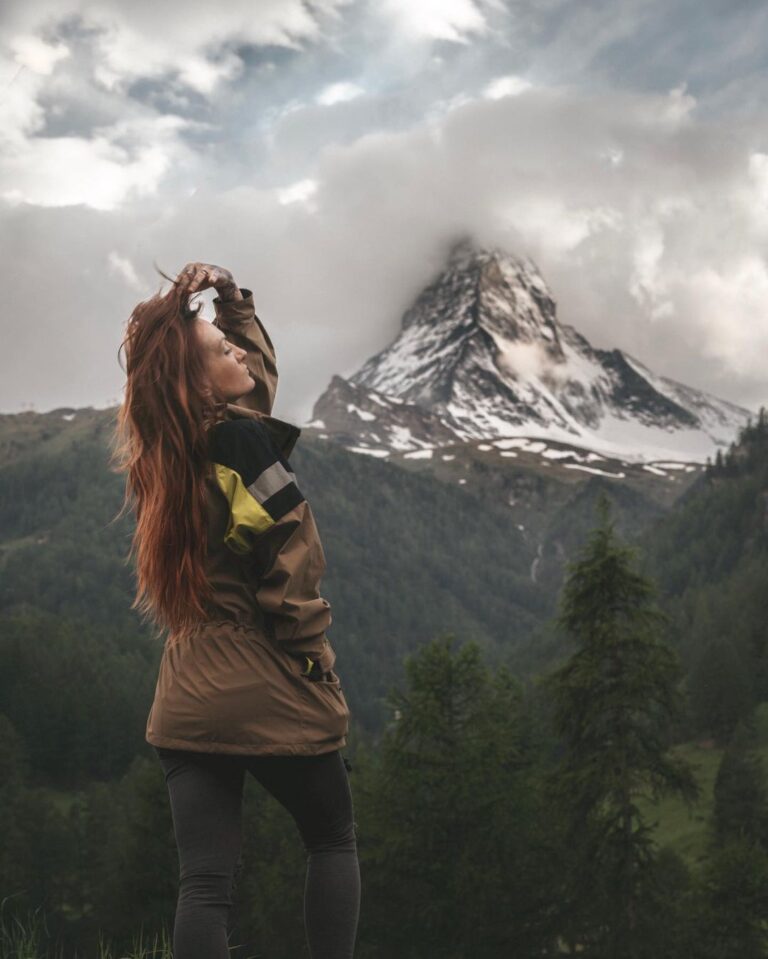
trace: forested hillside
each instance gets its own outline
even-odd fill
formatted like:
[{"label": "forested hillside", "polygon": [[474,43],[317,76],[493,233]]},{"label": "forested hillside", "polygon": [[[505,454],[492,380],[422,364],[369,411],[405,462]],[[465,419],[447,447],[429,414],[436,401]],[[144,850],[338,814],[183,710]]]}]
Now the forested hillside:
[{"label": "forested hillside", "polygon": [[666,518],[643,536],[639,543],[645,554],[645,567],[657,580],[665,608],[670,615],[669,639],[680,651],[688,678],[694,732],[721,738],[729,736],[739,719],[747,717],[757,703],[768,700],[768,421],[763,410],[756,422],[742,431],[740,441],[711,465]]},{"label": "forested hillside", "polygon": [[[5,417],[2,444],[10,460],[0,471],[0,614],[5,619],[0,657],[16,667],[5,675],[5,701],[18,730],[32,744],[40,741],[43,719],[25,715],[21,702],[31,699],[60,704],[60,712],[89,710],[96,729],[108,721],[121,726],[131,745],[126,752],[114,746],[110,758],[81,764],[72,748],[64,768],[70,784],[82,776],[117,774],[143,739],[142,711],[148,710],[160,649],[130,607],[134,577],[126,562],[132,526],[130,514],[113,523],[122,501],[123,479],[108,470],[109,412],[85,411],[91,430],[75,432],[67,446],[60,442],[50,416],[37,418],[38,433]],[[386,719],[381,699],[402,673],[402,657],[447,628],[478,641],[495,661],[506,657],[552,610],[551,595],[531,582],[529,550],[506,509],[464,491],[325,444],[301,442],[291,458],[301,488],[313,506],[329,565],[321,588],[332,605],[334,620],[328,633],[338,652],[338,666],[356,720],[373,732]],[[93,671],[98,670],[103,706],[94,703]],[[60,683],[61,675],[81,676],[82,683]]]},{"label": "forested hillside", "polygon": [[[768,743],[760,705],[768,700],[765,634],[767,554],[768,427],[763,413],[668,513],[597,476],[552,514],[544,544],[531,544],[500,504],[433,478],[309,440],[291,455],[299,484],[312,503],[329,563],[323,591],[335,608],[331,636],[354,717],[349,744],[366,900],[361,920],[360,959],[497,957],[579,955],[581,959],[625,959],[615,943],[630,935],[635,959],[765,956],[768,936],[759,906],[768,895],[768,791],[762,757]],[[95,953],[99,929],[109,931],[125,956],[138,927],[152,932],[168,926],[175,900],[177,865],[165,784],[143,734],[161,649],[131,611],[130,516],[112,523],[122,500],[122,480],[107,470],[108,411],[82,411],[67,418],[66,443],[49,414],[0,421],[0,790],[0,901],[20,920],[44,910],[49,937],[64,943],[66,958]],[[271,959],[302,955],[301,894],[304,860],[292,824],[282,808],[251,784],[246,792],[243,874],[237,892],[236,941]],[[628,721],[650,735],[635,753],[614,740],[615,688]],[[601,876],[635,862],[631,887],[593,881],[599,860]],[[44,948],[10,951],[5,940],[14,924],[0,916],[1,957],[43,957]],[[633,802],[621,805],[612,769],[627,768]],[[601,492],[613,501],[611,526],[595,534]],[[554,619],[562,585],[571,590],[571,619]],[[633,589],[604,592],[616,567]],[[688,758],[706,759],[694,772],[703,795],[694,801]],[[650,615],[654,587],[666,619]],[[633,562],[622,552],[622,539],[639,549]],[[632,841],[617,844],[614,820]],[[597,596],[580,609],[573,596]]]}]

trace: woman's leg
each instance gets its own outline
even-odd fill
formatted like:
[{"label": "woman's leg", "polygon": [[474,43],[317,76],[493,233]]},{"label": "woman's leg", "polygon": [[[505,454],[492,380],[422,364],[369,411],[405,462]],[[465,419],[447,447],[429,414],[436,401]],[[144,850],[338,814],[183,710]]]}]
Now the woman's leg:
[{"label": "woman's leg", "polygon": [[232,903],[232,883],[241,843],[241,821],[244,768],[241,757],[156,748],[168,788],[179,858],[179,893],[174,925],[173,950],[174,959],[229,959],[227,923]]},{"label": "woman's leg", "polygon": [[352,959],[360,906],[360,879],[351,791],[344,761],[339,750],[315,756],[274,756],[252,757],[246,767],[255,777],[294,817],[308,855],[304,903],[304,913],[307,941],[312,959]]}]

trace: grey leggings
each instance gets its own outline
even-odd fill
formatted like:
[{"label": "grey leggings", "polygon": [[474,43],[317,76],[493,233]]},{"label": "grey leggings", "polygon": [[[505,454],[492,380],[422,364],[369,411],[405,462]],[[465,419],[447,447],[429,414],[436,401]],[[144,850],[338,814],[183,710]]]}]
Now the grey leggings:
[{"label": "grey leggings", "polygon": [[352,802],[346,763],[338,750],[314,756],[258,756],[213,754],[154,747],[166,778],[179,857],[179,891],[173,935],[173,959],[228,959],[227,924],[232,902],[231,891],[241,843],[241,809],[245,770],[254,776],[293,816],[308,856],[304,900],[304,922],[311,959],[352,959],[360,906],[360,880]]}]

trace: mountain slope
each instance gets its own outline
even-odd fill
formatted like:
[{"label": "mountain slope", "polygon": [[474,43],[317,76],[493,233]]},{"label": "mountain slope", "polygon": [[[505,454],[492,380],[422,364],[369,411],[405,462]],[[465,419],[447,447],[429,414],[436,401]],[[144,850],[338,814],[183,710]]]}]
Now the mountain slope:
[{"label": "mountain slope", "polygon": [[747,410],[651,372],[642,363],[619,350],[597,350],[572,327],[558,322],[555,302],[535,264],[497,249],[477,249],[466,239],[455,244],[440,275],[422,291],[403,316],[401,330],[394,342],[373,356],[348,380],[335,375],[326,391],[316,402],[309,428],[356,451],[385,456],[394,451],[409,451],[451,443],[513,437],[533,437],[573,444],[630,461],[670,460],[701,461],[731,441],[750,414]]}]

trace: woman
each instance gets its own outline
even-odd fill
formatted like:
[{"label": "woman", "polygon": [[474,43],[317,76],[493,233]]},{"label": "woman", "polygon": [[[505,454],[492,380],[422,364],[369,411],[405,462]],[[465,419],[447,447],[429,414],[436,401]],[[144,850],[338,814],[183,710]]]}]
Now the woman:
[{"label": "woman", "polygon": [[[189,263],[167,291],[137,305],[126,327],[126,388],[116,428],[118,470],[126,472],[125,509],[131,499],[136,515],[135,548],[138,591],[133,604],[167,634],[145,735],[162,765],[168,788],[180,866],[179,894],[174,925],[174,959],[224,959],[228,954],[227,924],[240,845],[242,791],[246,771],[252,775],[293,815],[308,855],[304,902],[306,936],[312,959],[347,959],[353,955],[360,900],[360,880],[347,764],[340,751],[347,741],[349,711],[334,664],[336,655],[325,633],[332,620],[329,603],[318,592],[326,561],[311,509],[298,486],[288,459],[301,430],[270,415],[278,381],[274,345],[254,310],[252,292],[237,287],[229,270],[209,264]],[[190,304],[191,297],[207,288],[216,288],[214,323],[204,322]]]}]

